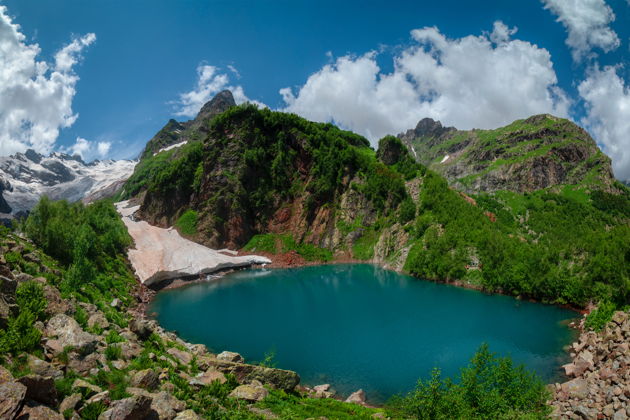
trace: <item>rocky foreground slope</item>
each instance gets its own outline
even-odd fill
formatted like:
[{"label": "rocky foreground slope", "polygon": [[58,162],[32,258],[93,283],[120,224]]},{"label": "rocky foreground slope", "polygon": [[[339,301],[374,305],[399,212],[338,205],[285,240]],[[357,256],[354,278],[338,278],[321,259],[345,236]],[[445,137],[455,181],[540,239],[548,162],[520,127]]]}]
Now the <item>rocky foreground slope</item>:
[{"label": "rocky foreground slope", "polygon": [[[293,405],[315,413],[330,410],[348,417],[369,418],[382,415],[379,410],[362,407],[363,400],[355,395],[353,401],[361,404],[347,404],[334,400],[322,404],[313,398],[330,398],[334,395],[325,386],[314,389],[299,387],[300,378],[295,372],[259,365],[247,364],[240,355],[231,352],[211,353],[205,346],[186,342],[173,333],[164,331],[156,322],[143,319],[143,314],[122,288],[117,294],[121,297],[104,302],[97,299],[92,303],[67,294],[64,278],[68,275],[56,262],[36,249],[33,244],[15,235],[1,231],[0,239],[0,419],[40,420],[83,419],[116,420],[148,419],[163,420],[192,420],[204,418],[251,419],[280,418],[274,413],[286,405]],[[29,318],[24,325],[18,326],[33,311],[38,313],[36,322]],[[136,286],[136,296],[140,299],[142,287]],[[22,271],[25,266],[28,271],[39,274],[32,275]]]},{"label": "rocky foreground slope", "polygon": [[573,379],[553,387],[554,397],[551,403],[554,410],[552,417],[559,419],[581,419],[590,420],[603,419],[624,420],[630,418],[630,314],[626,312],[616,312],[611,320],[601,332],[588,331],[581,334],[578,341],[570,348],[573,361],[564,367],[567,375]]},{"label": "rocky foreground slope", "polygon": [[602,153],[595,142],[585,130],[568,120],[545,114],[516,121],[506,126],[492,130],[458,130],[453,127],[443,127],[440,122],[427,118],[420,121],[416,127],[398,136],[412,151],[418,161],[446,177],[455,188],[467,192],[491,192],[501,190],[524,192],[570,184],[578,184],[613,191],[615,179],[612,172],[610,159]]}]

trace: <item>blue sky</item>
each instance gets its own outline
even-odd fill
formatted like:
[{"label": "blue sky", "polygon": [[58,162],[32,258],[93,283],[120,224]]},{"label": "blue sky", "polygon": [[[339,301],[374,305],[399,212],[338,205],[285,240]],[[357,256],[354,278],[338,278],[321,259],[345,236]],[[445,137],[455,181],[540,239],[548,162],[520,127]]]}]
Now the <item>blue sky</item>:
[{"label": "blue sky", "polygon": [[[242,98],[262,103],[274,109],[286,109],[316,120],[330,120],[377,140],[382,134],[410,129],[423,117],[430,116],[461,128],[491,128],[534,113],[550,112],[569,117],[587,127],[615,163],[617,177],[630,178],[630,94],[627,88],[630,77],[630,5],[627,0],[429,1],[233,1],[3,0],[4,18],[0,25],[0,38],[7,35],[1,25],[20,25],[14,32],[24,36],[12,50],[0,52],[0,70],[11,73],[10,55],[37,44],[39,49],[33,61],[48,63],[50,70],[42,75],[52,82],[58,51],[67,51],[69,59],[60,86],[66,89],[64,96],[31,94],[28,100],[0,100],[0,155],[31,146],[43,151],[70,150],[81,152],[85,158],[133,158],[171,116],[183,121],[217,88],[239,88]],[[28,110],[34,117],[22,124],[17,123]],[[61,109],[60,115],[49,115],[48,109]],[[15,123],[3,128],[2,117]],[[6,87],[5,99],[15,94]],[[207,76],[199,85],[200,73]]]}]

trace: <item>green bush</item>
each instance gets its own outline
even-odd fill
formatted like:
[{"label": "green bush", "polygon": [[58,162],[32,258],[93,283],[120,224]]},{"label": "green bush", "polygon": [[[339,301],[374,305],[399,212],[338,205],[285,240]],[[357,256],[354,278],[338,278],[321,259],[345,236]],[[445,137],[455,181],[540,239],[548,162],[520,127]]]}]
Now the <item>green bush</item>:
[{"label": "green bush", "polygon": [[520,418],[545,419],[550,412],[550,408],[546,404],[549,394],[542,380],[525,370],[523,366],[514,366],[511,359],[498,357],[490,351],[484,343],[473,357],[469,365],[463,369],[456,381],[442,378],[439,370],[434,370],[430,379],[426,381],[420,380],[415,390],[403,397],[394,398],[390,404],[394,411],[413,418],[426,420],[477,419],[503,419]]},{"label": "green bush", "polygon": [[597,308],[589,313],[586,319],[585,326],[586,328],[591,329],[598,331],[604,328],[607,323],[611,320],[614,313],[617,309],[615,304],[610,302],[604,301],[599,304]]}]

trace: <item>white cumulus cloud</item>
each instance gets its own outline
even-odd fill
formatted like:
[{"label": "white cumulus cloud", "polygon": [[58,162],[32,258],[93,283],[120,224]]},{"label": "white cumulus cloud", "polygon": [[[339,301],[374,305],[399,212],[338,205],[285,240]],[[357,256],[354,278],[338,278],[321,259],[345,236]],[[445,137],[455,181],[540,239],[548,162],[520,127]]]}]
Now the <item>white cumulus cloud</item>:
[{"label": "white cumulus cloud", "polygon": [[617,35],[608,25],[616,19],[613,11],[604,0],[542,0],[546,8],[558,17],[557,21],[562,23],[568,32],[566,43],[571,49],[574,61],[579,61],[586,57],[593,55],[592,48],[599,48],[605,52],[616,49],[621,43]]},{"label": "white cumulus cloud", "polygon": [[76,92],[75,87],[79,78],[73,70],[84,48],[93,43],[96,37],[91,33],[76,39],[55,54],[54,64],[36,60],[41,51],[37,44],[28,44],[18,25],[13,22],[5,6],[0,6],[0,156],[32,148],[42,153],[49,153],[53,148],[60,129],[71,126],[79,116],[72,111],[72,102]]},{"label": "white cumulus cloud", "polygon": [[[197,67],[197,72],[198,76],[195,88],[188,92],[183,93],[179,95],[179,100],[175,102],[175,115],[179,116],[192,117],[196,116],[203,105],[214,97],[218,93],[223,90],[231,90],[237,104],[248,102],[254,103],[260,106],[265,106],[262,103],[251,100],[245,95],[243,87],[239,85],[235,86],[230,84],[230,78],[228,74],[220,72],[219,68],[215,66],[202,64]],[[227,67],[237,78],[240,77],[239,72],[231,65]]]},{"label": "white cumulus cloud", "polygon": [[630,181],[630,86],[618,74],[618,67],[609,66],[602,69],[596,67],[590,70],[586,79],[578,85],[579,93],[586,103],[587,113],[581,122],[587,127],[601,146],[604,152],[612,158],[615,177],[626,181]]},{"label": "white cumulus cloud", "polygon": [[394,58],[394,71],[388,74],[382,72],[376,60],[376,52],[371,52],[361,56],[343,56],[310,76],[304,85],[295,92],[289,87],[279,90],[286,104],[286,110],[316,121],[333,121],[344,127],[360,133],[374,141],[386,134],[395,134],[415,126],[421,118],[430,117],[461,129],[480,128],[493,128],[533,114],[546,113],[567,116],[570,103],[565,93],[559,88],[549,52],[528,42],[511,39],[517,28],[509,28],[501,22],[496,22],[491,33],[448,40],[435,26],[411,31],[415,43]]},{"label": "white cumulus cloud", "polygon": [[111,142],[103,141],[95,142],[97,141],[90,141],[84,138],[78,137],[73,145],[66,148],[61,148],[62,152],[72,155],[78,155],[85,161],[90,161],[96,158],[104,158],[109,152],[111,148]]}]

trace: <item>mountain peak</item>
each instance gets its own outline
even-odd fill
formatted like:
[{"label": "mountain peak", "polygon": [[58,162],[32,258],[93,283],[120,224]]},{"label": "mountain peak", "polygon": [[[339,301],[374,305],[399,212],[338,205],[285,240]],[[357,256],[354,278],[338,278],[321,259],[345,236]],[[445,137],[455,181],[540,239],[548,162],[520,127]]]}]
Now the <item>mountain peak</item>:
[{"label": "mountain peak", "polygon": [[440,121],[434,120],[431,118],[424,118],[419,121],[414,130],[416,137],[438,137],[447,132],[455,130],[455,127],[444,127]]},{"label": "mountain peak", "polygon": [[196,118],[197,119],[201,118],[205,119],[209,117],[213,117],[225,111],[229,108],[236,105],[232,92],[229,90],[223,90],[217,94],[209,101],[203,105]]}]

